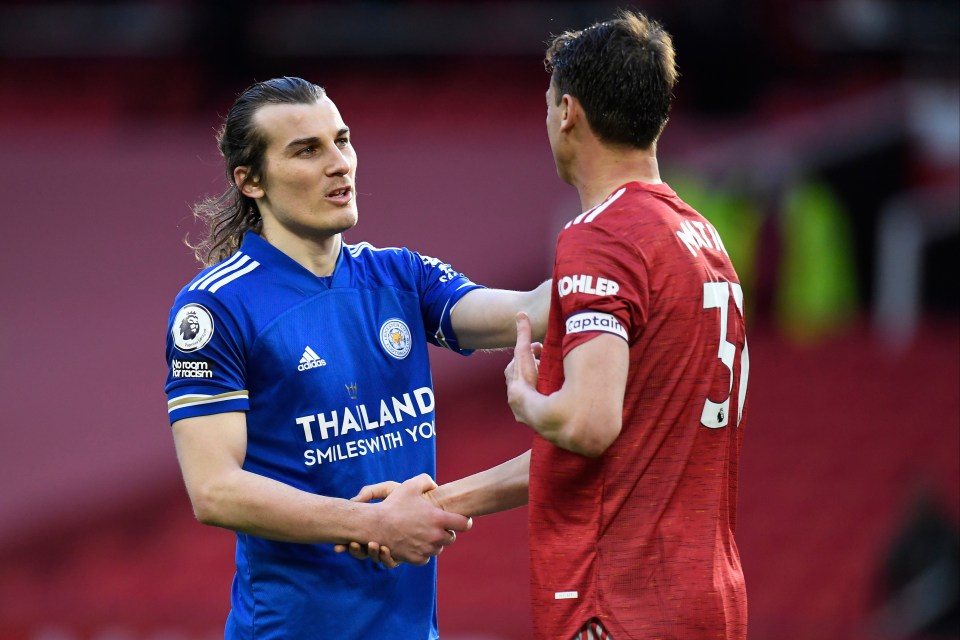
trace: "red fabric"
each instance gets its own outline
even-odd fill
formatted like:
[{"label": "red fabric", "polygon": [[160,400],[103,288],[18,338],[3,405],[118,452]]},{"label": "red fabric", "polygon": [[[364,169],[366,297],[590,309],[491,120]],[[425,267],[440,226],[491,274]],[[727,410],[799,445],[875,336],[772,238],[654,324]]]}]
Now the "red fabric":
[{"label": "red fabric", "polygon": [[[540,369],[539,391],[547,395],[563,387],[563,356],[598,333],[580,332],[567,320],[592,311],[616,320],[627,334],[630,356],[621,435],[600,458],[591,459],[557,448],[538,436],[534,440],[530,485],[531,594],[537,639],[571,638],[584,621],[598,616],[615,638],[744,638],[746,630],[746,593],[734,535],[739,454],[744,426],[738,401],[745,339],[742,305],[735,300],[738,278],[712,227],[665,185],[628,184],[593,212],[575,219],[559,236],[555,260],[553,300]],[[729,406],[705,410],[706,399],[719,403],[729,397]],[[729,367],[718,358],[724,342],[730,352]]]}]

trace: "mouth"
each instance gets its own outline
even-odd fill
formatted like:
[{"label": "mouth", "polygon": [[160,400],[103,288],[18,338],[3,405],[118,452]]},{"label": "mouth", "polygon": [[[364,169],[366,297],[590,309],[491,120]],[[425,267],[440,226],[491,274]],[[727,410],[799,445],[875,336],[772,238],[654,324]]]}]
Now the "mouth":
[{"label": "mouth", "polygon": [[327,193],[325,197],[330,200],[338,204],[348,204],[352,199],[353,189],[349,186],[345,186],[333,190]]}]

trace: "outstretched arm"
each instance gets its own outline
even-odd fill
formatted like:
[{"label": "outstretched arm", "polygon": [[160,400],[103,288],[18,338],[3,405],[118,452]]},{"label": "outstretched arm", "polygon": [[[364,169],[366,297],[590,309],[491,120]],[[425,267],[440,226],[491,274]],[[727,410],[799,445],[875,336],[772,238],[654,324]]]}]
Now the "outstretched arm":
[{"label": "outstretched arm", "polygon": [[[445,484],[426,492],[423,496],[445,511],[469,516],[480,516],[507,510],[527,504],[530,450],[497,466]],[[339,544],[334,547],[339,552],[348,551],[357,560],[374,559],[390,569],[399,565],[388,546],[372,541],[365,546],[353,541],[348,545]],[[365,486],[353,500],[364,502],[387,498],[401,486],[394,481]]]},{"label": "outstretched arm", "polygon": [[179,462],[196,517],[200,522],[275,540],[302,543],[342,543],[354,540],[376,540],[388,545],[395,558],[415,564],[424,564],[455,538],[452,532],[468,530],[470,523],[467,518],[438,508],[423,499],[423,493],[437,487],[426,474],[413,478],[398,486],[388,499],[376,504],[367,504],[309,493],[269,478],[242,469],[246,449],[246,418],[242,411],[179,420],[173,424],[173,433]]},{"label": "outstretched arm", "polygon": [[612,334],[599,333],[592,339],[573,348],[563,359],[564,381],[562,388],[548,396],[537,392],[537,365],[530,346],[531,330],[529,319],[519,313],[516,320],[517,341],[513,359],[505,371],[508,401],[517,421],[528,425],[556,446],[589,457],[600,456],[619,435],[622,425],[623,404],[629,361],[629,350],[626,341]]},{"label": "outstretched arm", "polygon": [[495,289],[474,289],[458,301],[451,313],[451,320],[460,345],[468,349],[491,349],[512,347],[516,340],[516,328],[515,317],[518,312],[523,312],[531,319],[533,336],[538,340],[545,336],[550,299],[551,280],[546,280],[532,291],[524,292]]},{"label": "outstretched arm", "polygon": [[445,510],[472,517],[485,515],[502,511],[525,505],[528,500],[528,483],[530,454],[529,450],[519,456],[492,468],[477,473],[442,485],[426,494],[433,502]]},{"label": "outstretched arm", "polygon": [[[445,484],[427,491],[424,495],[431,503],[447,511],[470,517],[486,515],[525,505],[527,501],[528,479],[530,455],[529,450],[515,458],[496,466],[466,477]],[[395,482],[385,482],[366,486],[352,500],[364,502],[385,499],[398,489],[401,485]]]}]

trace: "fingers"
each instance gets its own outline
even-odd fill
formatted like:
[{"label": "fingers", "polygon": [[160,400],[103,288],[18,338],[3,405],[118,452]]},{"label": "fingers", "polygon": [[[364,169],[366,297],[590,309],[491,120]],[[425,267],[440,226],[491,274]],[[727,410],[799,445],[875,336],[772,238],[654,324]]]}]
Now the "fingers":
[{"label": "fingers", "polygon": [[437,485],[429,474],[424,473],[409,479],[402,484],[394,481],[386,481],[371,485],[364,486],[357,495],[350,500],[358,502],[369,502],[375,500],[384,500],[397,490],[404,487],[408,490],[421,494],[437,488]]},{"label": "fingers", "polygon": [[542,350],[543,346],[541,342],[535,342],[530,345],[531,349],[535,359],[539,360],[542,354]]},{"label": "fingers", "polygon": [[375,500],[383,500],[399,487],[399,483],[392,481],[385,481],[377,484],[364,486],[357,495],[350,500],[357,502],[369,502]]},{"label": "fingers", "polygon": [[438,486],[429,474],[423,473],[410,479],[403,483],[404,485],[408,485],[413,488],[417,489],[420,494],[437,488]]},{"label": "fingers", "polygon": [[335,545],[335,551],[339,552],[348,551],[352,558],[363,561],[370,560],[374,562],[378,562],[386,568],[390,569],[395,568],[402,563],[394,559],[388,547],[379,545],[377,542],[371,541],[365,546],[357,542],[352,542],[348,545]]},{"label": "fingers", "polygon": [[371,541],[365,547],[354,540],[349,545],[339,544],[334,545],[335,552],[340,553],[347,551],[354,559],[361,560],[370,560],[381,563],[385,568],[395,568],[401,564],[401,562],[393,558],[388,547],[379,545],[378,543]]},{"label": "fingers", "polygon": [[395,568],[401,564],[399,561],[393,559],[393,558],[388,547],[382,546],[384,547],[380,547],[379,558],[381,564],[386,568],[391,569]]},{"label": "fingers", "polygon": [[536,380],[538,368],[538,360],[542,351],[542,343],[531,343],[532,327],[529,317],[521,312],[516,315],[517,339],[513,359],[505,372],[508,382],[515,379],[523,380],[532,385],[536,385]]},{"label": "fingers", "polygon": [[358,544],[361,553],[372,560],[378,562],[380,557],[381,547],[378,542],[370,541],[365,548]]},{"label": "fingers", "polygon": [[366,547],[357,542],[350,542],[348,549],[349,553],[354,559],[361,560],[365,560],[369,559],[370,555]]},{"label": "fingers", "polygon": [[390,492],[398,499],[406,499],[413,495],[419,496],[438,487],[436,483],[429,474],[422,473],[417,476],[408,479],[401,484],[395,483],[380,483],[380,485],[372,485],[369,487],[364,487],[364,490],[387,484],[391,484],[395,485]]},{"label": "fingers", "polygon": [[[456,531],[448,530],[450,537],[449,541],[444,544],[449,545],[455,543],[457,539]],[[472,518],[468,518],[467,530],[471,529],[473,524]]]},{"label": "fingers", "polygon": [[[401,564],[401,562],[393,558],[389,548],[386,546],[382,546],[375,542],[370,542],[365,550],[366,556],[374,562],[378,562],[386,568],[390,569],[395,568]],[[359,547],[360,545],[352,542]]]},{"label": "fingers", "polygon": [[519,312],[516,316],[516,321],[517,341],[515,351],[516,354],[522,353],[526,355],[530,347],[532,332],[532,326],[529,318],[524,312]]},{"label": "fingers", "polygon": [[[360,543],[354,541],[349,543],[349,545],[343,544],[335,544],[334,549],[335,553],[342,553],[348,551],[351,556],[359,560],[366,560],[372,554],[369,550],[369,546],[366,550]],[[368,544],[371,547],[376,545],[376,543],[372,542]]]},{"label": "fingers", "polygon": [[439,518],[439,524],[448,531],[453,533],[453,540],[441,544],[451,544],[455,539],[455,532],[459,531],[462,532],[469,531],[472,527],[472,519],[461,515],[449,512],[444,512],[443,517]]}]

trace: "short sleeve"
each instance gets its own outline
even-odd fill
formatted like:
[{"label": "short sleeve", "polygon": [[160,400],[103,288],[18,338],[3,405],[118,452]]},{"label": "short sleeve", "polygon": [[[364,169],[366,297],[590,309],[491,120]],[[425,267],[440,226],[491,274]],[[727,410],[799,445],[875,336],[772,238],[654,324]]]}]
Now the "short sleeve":
[{"label": "short sleeve", "polygon": [[451,321],[451,312],[456,303],[468,292],[483,287],[474,283],[463,274],[456,271],[447,263],[432,257],[413,252],[414,267],[418,272],[421,311],[428,339],[431,343],[467,355],[473,351],[460,349]]},{"label": "short sleeve", "polygon": [[178,296],[170,313],[166,343],[168,374],[165,388],[168,398],[168,412],[171,423],[184,418],[234,411],[245,411],[249,409],[249,397],[245,380],[245,350],[242,345],[240,328],[235,318],[217,298],[202,291],[192,292],[187,291]]},{"label": "short sleeve", "polygon": [[645,321],[648,296],[646,269],[635,248],[621,238],[615,236],[597,225],[582,225],[562,233],[558,242],[555,266],[555,284],[565,330],[563,340],[563,354],[602,333],[615,334],[630,343],[639,332]]}]

